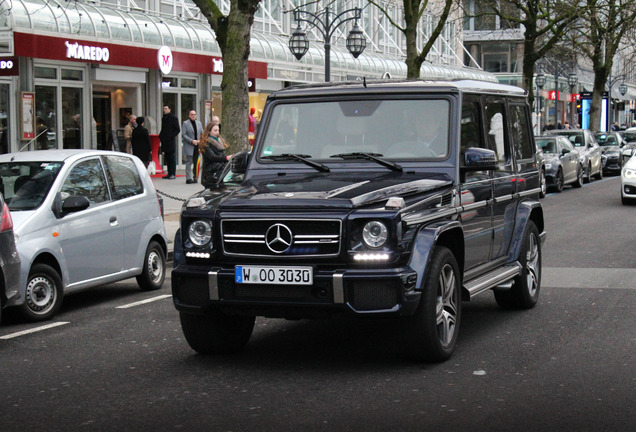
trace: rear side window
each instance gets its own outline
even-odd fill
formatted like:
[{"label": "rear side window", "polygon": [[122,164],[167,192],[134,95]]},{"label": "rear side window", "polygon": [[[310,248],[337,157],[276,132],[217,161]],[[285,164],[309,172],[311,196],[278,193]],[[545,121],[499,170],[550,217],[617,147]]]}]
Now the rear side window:
[{"label": "rear side window", "polygon": [[132,159],[128,157],[118,156],[104,156],[114,201],[143,193],[143,186],[137,169]]},{"label": "rear side window", "polygon": [[532,159],[535,153],[532,147],[532,142],[529,129],[529,123],[524,106],[518,105],[509,105],[510,123],[510,133],[511,141],[517,160]]},{"label": "rear side window", "polygon": [[484,126],[486,131],[487,147],[496,152],[499,166],[499,171],[503,171],[512,172],[512,158],[510,152],[509,144],[507,140],[506,128],[505,105],[503,101],[487,97],[484,104]]}]

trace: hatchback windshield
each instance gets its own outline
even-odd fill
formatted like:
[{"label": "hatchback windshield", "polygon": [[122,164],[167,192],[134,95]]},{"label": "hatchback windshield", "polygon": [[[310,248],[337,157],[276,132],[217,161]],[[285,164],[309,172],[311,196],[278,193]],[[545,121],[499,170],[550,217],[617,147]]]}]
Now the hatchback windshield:
[{"label": "hatchback windshield", "polygon": [[63,164],[62,162],[8,162],[0,164],[0,190],[4,195],[7,203],[11,211],[28,210],[32,210],[40,206],[48,193]]},{"label": "hatchback windshield", "polygon": [[445,159],[449,153],[449,129],[450,101],[443,99],[402,100],[364,100],[303,103],[279,103],[273,106],[263,143],[260,148],[259,158],[291,161],[298,163],[298,157],[274,158],[280,155],[295,155],[305,159],[356,160],[351,154],[360,153],[372,154],[378,157],[408,159]]}]

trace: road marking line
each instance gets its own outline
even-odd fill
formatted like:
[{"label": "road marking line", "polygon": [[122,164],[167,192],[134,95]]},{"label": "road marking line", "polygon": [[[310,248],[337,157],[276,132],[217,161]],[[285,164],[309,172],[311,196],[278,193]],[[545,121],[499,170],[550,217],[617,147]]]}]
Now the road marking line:
[{"label": "road marking line", "polygon": [[22,331],[7,335],[1,336],[0,335],[0,339],[4,340],[13,338],[21,336],[28,334],[37,332],[64,325],[71,323],[69,322],[58,322],[54,323],[27,330]]},{"label": "road marking line", "polygon": [[133,307],[141,305],[171,297],[171,295],[163,295],[159,296],[140,301],[116,307],[118,309],[124,309]]}]

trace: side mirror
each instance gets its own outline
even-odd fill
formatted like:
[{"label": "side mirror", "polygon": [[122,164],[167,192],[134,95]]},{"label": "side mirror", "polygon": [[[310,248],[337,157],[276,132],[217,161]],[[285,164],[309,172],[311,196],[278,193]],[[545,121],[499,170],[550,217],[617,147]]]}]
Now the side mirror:
[{"label": "side mirror", "polygon": [[497,157],[495,151],[488,149],[480,148],[476,148],[469,148],[465,151],[464,160],[464,164],[461,168],[465,171],[474,171],[497,170],[498,168]]},{"label": "side mirror", "polygon": [[55,214],[57,218],[61,218],[70,213],[76,212],[84,210],[91,205],[87,197],[81,196],[72,195],[62,199],[61,193],[58,192],[53,205]]},{"label": "side mirror", "polygon": [[566,148],[564,148],[563,150],[562,148],[561,154],[564,155],[565,155],[571,152],[572,151]]},{"label": "side mirror", "polygon": [[238,152],[232,157],[231,162],[231,169],[233,173],[238,174],[244,174],[246,171],[249,154],[248,152]]}]

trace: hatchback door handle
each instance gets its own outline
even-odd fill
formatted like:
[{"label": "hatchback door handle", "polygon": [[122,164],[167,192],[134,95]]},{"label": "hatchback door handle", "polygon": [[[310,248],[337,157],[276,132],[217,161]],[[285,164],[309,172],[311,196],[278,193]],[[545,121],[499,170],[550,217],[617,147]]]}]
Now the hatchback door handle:
[{"label": "hatchback door handle", "polygon": [[111,216],[109,220],[111,226],[117,226],[118,224],[117,217],[115,216]]}]

